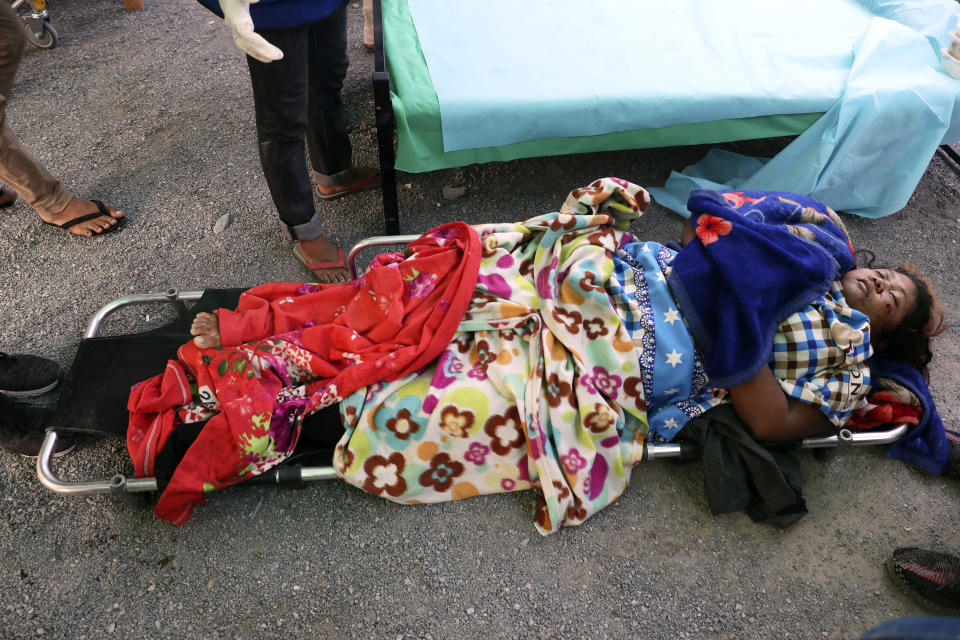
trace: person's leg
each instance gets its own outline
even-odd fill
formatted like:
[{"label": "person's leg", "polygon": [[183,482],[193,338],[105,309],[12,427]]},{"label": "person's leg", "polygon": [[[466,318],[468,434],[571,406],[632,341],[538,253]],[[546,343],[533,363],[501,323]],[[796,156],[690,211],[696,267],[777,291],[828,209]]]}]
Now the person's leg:
[{"label": "person's leg", "polygon": [[364,46],[369,50],[373,50],[375,45],[374,40],[374,21],[373,0],[363,0],[362,9],[364,21],[363,32],[363,38]]},{"label": "person's leg", "polygon": [[[7,2],[0,2],[0,179],[7,184],[31,206],[35,209],[44,221],[59,225],[99,209],[93,202],[77,198],[58,180],[53,177],[20,143],[7,122],[6,110],[25,43],[22,24],[14,11]],[[89,236],[104,231],[113,225],[124,214],[110,208],[110,215],[100,215],[72,226],[69,230],[77,234]]]},{"label": "person's leg", "polygon": [[344,118],[341,92],[349,62],[346,50],[347,40],[347,7],[345,1],[327,17],[309,26],[308,79],[308,106],[307,141],[314,170],[323,175],[331,176],[352,167],[352,150]]},{"label": "person's leg", "polygon": [[313,169],[312,173],[320,199],[329,199],[379,185],[379,177],[375,169],[353,166],[351,145],[343,112],[342,89],[349,62],[347,54],[347,6],[344,2],[326,18],[310,26],[308,121],[307,128],[307,142]]},{"label": "person's leg", "polygon": [[[37,456],[45,436],[45,428],[51,411],[44,408],[18,402],[11,398],[35,396],[48,392],[55,387],[61,376],[60,366],[52,360],[28,354],[7,354],[0,351],[0,449],[26,456]],[[74,446],[71,438],[58,439],[57,455],[63,454]]]},{"label": "person's leg", "polygon": [[[298,245],[305,262],[318,263],[337,261],[341,250],[323,236],[319,217],[316,210],[306,163],[304,136],[307,127],[308,57],[309,38],[307,26],[300,28],[258,32],[285,53],[282,59],[269,63],[263,63],[247,56],[253,89],[259,153],[266,180],[279,215]],[[344,282],[347,276],[345,269],[325,268],[312,270],[320,282]]]}]

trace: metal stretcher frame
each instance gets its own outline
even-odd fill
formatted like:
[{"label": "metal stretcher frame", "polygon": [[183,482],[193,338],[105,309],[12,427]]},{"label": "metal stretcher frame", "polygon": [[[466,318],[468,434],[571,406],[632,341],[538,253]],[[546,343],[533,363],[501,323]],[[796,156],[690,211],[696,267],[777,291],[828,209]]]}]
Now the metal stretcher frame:
[{"label": "metal stretcher frame", "polygon": [[[157,491],[157,483],[154,477],[130,478],[118,473],[105,480],[83,481],[62,480],[52,468],[51,463],[58,439],[56,431],[48,429],[37,459],[36,467],[39,480],[48,489],[59,494],[74,495],[113,493],[125,495]],[[96,337],[104,321],[113,313],[127,306],[163,303],[172,304],[179,316],[189,313],[185,303],[199,301],[202,291],[178,292],[172,289],[164,293],[135,294],[117,299],[105,305],[92,316],[83,334],[84,339]],[[903,436],[909,428],[905,423],[884,430],[858,432],[843,428],[836,435],[808,438],[798,442],[781,443],[784,448],[807,449],[889,444]],[[333,466],[309,466],[289,465],[276,467],[263,474],[244,482],[244,484],[258,484],[297,485],[311,481],[336,479],[337,475]],[[348,255],[348,266],[352,279],[357,277],[356,259],[362,250],[407,244],[416,239],[417,235],[377,236],[360,241],[352,247]],[[684,457],[692,453],[691,445],[678,442],[668,443],[644,443],[643,460]]]}]

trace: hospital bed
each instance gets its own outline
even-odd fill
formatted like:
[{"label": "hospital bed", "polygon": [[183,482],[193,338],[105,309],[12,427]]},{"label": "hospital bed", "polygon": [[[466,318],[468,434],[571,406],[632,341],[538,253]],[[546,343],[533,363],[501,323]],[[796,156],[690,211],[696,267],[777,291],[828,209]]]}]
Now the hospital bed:
[{"label": "hospital bed", "polygon": [[[650,119],[663,125],[633,127],[628,124],[583,124],[592,131],[581,135],[576,127],[563,130],[563,136],[533,132],[525,139],[509,142],[492,141],[469,147],[452,145],[447,137],[454,125],[450,110],[437,87],[411,11],[414,0],[374,0],[375,37],[373,81],[386,234],[400,233],[396,170],[417,173],[481,163],[568,154],[706,144],[799,135],[815,124],[837,98],[829,93],[842,91],[842,83],[814,97],[804,92],[817,92],[820,83],[810,82],[793,96],[777,96],[774,104],[769,103],[770,96],[744,87],[726,93],[721,85],[716,91],[695,98],[705,101],[689,113],[673,118],[670,113]],[[628,48],[645,46],[649,35],[618,32],[618,25],[612,25],[608,34],[584,34],[582,46],[608,49],[612,68]],[[485,30],[489,33],[507,28],[509,23],[534,24],[549,6],[535,1],[514,5],[500,27]],[[468,63],[456,57],[483,47],[484,28],[477,26],[474,47],[449,46],[442,50],[443,64],[453,68]],[[661,93],[669,91],[653,80],[643,85],[652,107],[666,99],[682,103],[683,92]],[[645,75],[655,75],[657,67],[651,66],[647,72],[621,68],[619,82],[645,83]],[[678,55],[676,47],[669,49],[649,48],[646,58],[655,61]],[[844,42],[825,54],[824,66],[841,65]],[[770,38],[771,48],[796,49],[800,43]],[[759,58],[781,55],[782,51],[759,50],[752,53]],[[594,87],[573,85],[585,94],[571,98],[589,99]],[[662,8],[661,19],[676,8],[670,3],[653,3]],[[940,148],[955,161],[960,160],[955,149],[943,144]],[[473,113],[478,127],[485,121],[481,104]],[[751,115],[714,118],[714,114],[746,113]],[[518,98],[516,102],[518,113],[528,106]],[[733,78],[754,74],[751,67]],[[491,113],[505,109],[490,102]],[[677,15],[679,20],[691,20],[690,14]],[[576,120],[576,111],[567,114],[567,120]],[[732,59],[723,63],[735,67],[739,61]],[[792,3],[761,3],[789,7]],[[703,24],[689,27],[710,31]],[[459,127],[471,128],[469,119]],[[775,32],[785,25],[770,25]],[[639,110],[633,97],[631,110]],[[547,111],[540,119],[553,117]],[[856,5],[854,0],[840,4]],[[781,63],[773,59],[772,68]],[[537,102],[533,94],[527,100]],[[450,99],[448,103],[467,101]],[[681,5],[695,5],[692,0]]]},{"label": "hospital bed", "polygon": [[[51,491],[66,495],[115,494],[134,501],[144,494],[157,491],[157,480],[151,477],[137,478],[107,471],[98,479],[69,479],[60,477],[52,465],[59,439],[73,433],[124,438],[128,421],[126,405],[130,387],[162,370],[167,360],[175,357],[176,349],[190,339],[189,325],[197,312],[235,306],[242,289],[215,290],[140,294],[123,297],[106,304],[92,316],[85,330],[73,364],[63,384],[57,405],[37,459],[36,469],[40,482]],[[300,485],[305,482],[337,478],[332,463],[332,451],[324,449],[297,450],[285,463],[249,480],[243,484]],[[176,312],[176,319],[159,328],[139,333],[104,337],[100,334],[107,318],[121,310],[146,306],[167,305]],[[869,431],[840,430],[836,435],[811,438],[782,445],[788,448],[820,449],[893,443],[908,431],[906,423]],[[357,259],[363,251],[408,244],[418,236],[381,236],[366,239],[353,246],[347,256],[352,277],[357,277]],[[696,447],[688,442],[645,443],[643,459],[676,458],[694,458],[700,454]]]}]

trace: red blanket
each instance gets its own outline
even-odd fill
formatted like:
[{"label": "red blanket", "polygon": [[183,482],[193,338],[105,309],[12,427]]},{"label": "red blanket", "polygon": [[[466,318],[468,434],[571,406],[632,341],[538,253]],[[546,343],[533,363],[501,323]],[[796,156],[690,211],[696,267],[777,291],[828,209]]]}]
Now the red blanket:
[{"label": "red blanket", "polygon": [[409,245],[406,257],[399,253],[378,255],[362,278],[347,284],[317,285],[272,282],[244,292],[236,311],[218,310],[222,348],[198,349],[191,341],[178,350],[178,360],[170,360],[164,372],[133,387],[128,406],[131,417],[126,441],[138,476],[152,476],[154,459],[172,431],[185,422],[208,421],[176,470],[154,509],[157,516],[182,525],[208,490],[225,487],[262,472],[288,457],[296,445],[302,417],[340,400],[361,387],[406,375],[435,359],[451,341],[475,287],[482,249],[476,232],[465,223],[452,223],[436,228]]}]

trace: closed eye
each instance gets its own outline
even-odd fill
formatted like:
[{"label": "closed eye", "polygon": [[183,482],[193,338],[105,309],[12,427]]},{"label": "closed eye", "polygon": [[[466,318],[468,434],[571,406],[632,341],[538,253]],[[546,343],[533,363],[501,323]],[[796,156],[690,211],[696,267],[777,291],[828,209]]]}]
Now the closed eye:
[{"label": "closed eye", "polygon": [[884,270],[878,272],[888,285],[888,288],[895,307],[899,308],[900,304],[898,299],[897,292],[893,287],[894,287],[892,279],[894,274],[889,270]]}]

